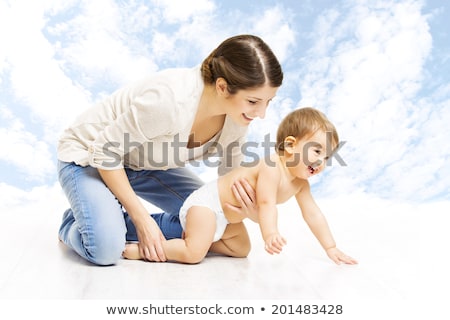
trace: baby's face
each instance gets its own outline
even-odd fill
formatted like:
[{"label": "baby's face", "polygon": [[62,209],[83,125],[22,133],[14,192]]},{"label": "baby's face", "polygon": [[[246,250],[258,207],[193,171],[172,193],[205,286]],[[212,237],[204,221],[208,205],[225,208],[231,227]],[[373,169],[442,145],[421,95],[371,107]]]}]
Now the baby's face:
[{"label": "baby's face", "polygon": [[325,131],[319,130],[314,133],[314,134],[299,140],[294,145],[293,151],[293,156],[291,160],[287,161],[287,164],[291,173],[292,174],[299,178],[306,179],[323,171],[324,169],[332,147],[327,145],[327,135]]}]

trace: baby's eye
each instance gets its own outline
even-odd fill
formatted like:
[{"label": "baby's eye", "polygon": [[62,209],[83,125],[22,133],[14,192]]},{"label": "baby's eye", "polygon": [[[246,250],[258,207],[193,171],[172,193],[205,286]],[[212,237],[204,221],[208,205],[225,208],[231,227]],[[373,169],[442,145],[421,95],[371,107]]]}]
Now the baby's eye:
[{"label": "baby's eye", "polygon": [[315,152],[318,156],[319,155],[321,154],[321,150],[317,149],[316,148]]}]

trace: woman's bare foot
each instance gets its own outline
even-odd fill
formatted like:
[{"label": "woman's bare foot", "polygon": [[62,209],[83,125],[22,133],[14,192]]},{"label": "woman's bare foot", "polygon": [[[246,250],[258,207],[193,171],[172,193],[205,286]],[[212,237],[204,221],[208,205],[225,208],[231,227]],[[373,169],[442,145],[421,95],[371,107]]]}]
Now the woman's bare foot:
[{"label": "woman's bare foot", "polygon": [[139,245],[136,243],[128,243],[130,244],[126,244],[125,249],[122,253],[122,256],[127,259],[134,260],[140,260],[142,259],[139,252]]}]

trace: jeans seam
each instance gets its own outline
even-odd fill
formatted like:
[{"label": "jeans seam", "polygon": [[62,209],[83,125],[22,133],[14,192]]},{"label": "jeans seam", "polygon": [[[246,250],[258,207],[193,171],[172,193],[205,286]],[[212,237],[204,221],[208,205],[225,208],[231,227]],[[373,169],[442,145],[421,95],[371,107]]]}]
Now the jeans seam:
[{"label": "jeans seam", "polygon": [[[183,197],[177,192],[168,185],[166,184],[160,179],[152,175],[147,175],[148,179],[152,179],[152,180],[157,182],[167,191],[171,193],[177,197],[180,200],[184,202],[184,197]],[[139,178],[134,178],[130,179],[129,177],[130,184],[133,181],[135,181]]]},{"label": "jeans seam", "polygon": [[[77,227],[80,234],[82,243],[82,247],[87,258],[89,260],[96,255],[91,252],[96,249],[95,241],[95,237],[89,237],[92,231],[89,223],[85,223],[86,228],[84,235],[81,231],[79,225]],[[81,208],[81,212],[84,221],[90,221],[89,215],[85,215],[86,207],[80,196],[79,187],[79,177],[75,172],[78,167],[73,167],[78,165],[72,164],[71,173],[71,179],[74,183],[74,187],[73,189],[75,192],[76,202]],[[85,235],[87,237],[87,241],[89,246],[89,251],[86,247],[84,240]],[[81,170],[85,169],[83,167]]]}]

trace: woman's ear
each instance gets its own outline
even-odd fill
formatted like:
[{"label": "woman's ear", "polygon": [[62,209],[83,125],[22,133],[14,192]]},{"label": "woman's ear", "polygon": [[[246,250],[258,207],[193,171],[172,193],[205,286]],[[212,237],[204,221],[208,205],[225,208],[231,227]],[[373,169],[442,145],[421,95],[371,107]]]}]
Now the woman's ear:
[{"label": "woman's ear", "polygon": [[297,141],[295,137],[293,136],[289,136],[284,139],[284,152],[289,153],[287,154],[292,155],[294,152],[294,147]]},{"label": "woman's ear", "polygon": [[227,83],[225,79],[221,77],[220,77],[218,78],[217,79],[215,84],[216,90],[216,91],[218,94],[218,95],[227,97],[229,94],[227,87]]}]

